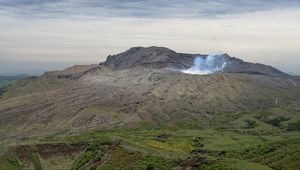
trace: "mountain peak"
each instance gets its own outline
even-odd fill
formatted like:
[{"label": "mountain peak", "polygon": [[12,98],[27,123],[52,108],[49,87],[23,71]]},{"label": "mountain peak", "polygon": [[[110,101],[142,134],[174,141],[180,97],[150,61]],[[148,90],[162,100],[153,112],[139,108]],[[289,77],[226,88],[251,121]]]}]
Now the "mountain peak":
[{"label": "mountain peak", "polygon": [[153,68],[187,68],[191,66],[196,55],[189,54],[185,54],[177,53],[174,51],[164,47],[160,47],[152,46],[150,47],[133,47],[126,51],[116,55],[110,55],[104,63],[104,65],[112,69],[127,69],[136,66],[141,66]]},{"label": "mountain peak", "polygon": [[[288,75],[277,69],[270,66],[265,65],[257,63],[244,62],[243,60],[233,57],[232,57],[226,53],[222,54],[209,54],[211,55],[194,54],[178,53],[172,50],[165,47],[149,46],[151,47],[142,47],[140,46],[131,48],[124,52],[114,55],[108,56],[106,61],[102,64],[114,70],[125,69],[129,69],[133,67],[139,66],[156,69],[168,68],[180,70],[188,69],[197,66],[196,59],[200,59],[204,61],[208,59],[211,60],[209,64],[210,68],[218,67],[218,68],[222,66],[222,69],[215,69],[219,72],[232,73],[252,74],[261,75],[275,76],[277,77],[286,76]],[[208,67],[202,64],[199,66],[204,66],[205,68]]]}]

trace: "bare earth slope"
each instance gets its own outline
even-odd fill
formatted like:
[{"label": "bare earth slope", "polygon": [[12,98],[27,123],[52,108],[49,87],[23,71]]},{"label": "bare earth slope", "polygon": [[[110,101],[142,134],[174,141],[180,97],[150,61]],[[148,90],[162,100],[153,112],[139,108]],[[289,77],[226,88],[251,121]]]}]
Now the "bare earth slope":
[{"label": "bare earth slope", "polygon": [[[193,122],[189,125],[195,128],[206,128],[210,126],[210,122],[214,117],[216,113],[233,112],[278,106],[293,102],[300,97],[299,79],[287,76],[278,77],[232,73],[217,73],[209,75],[191,75],[168,69],[171,65],[175,67],[185,65],[191,65],[189,57],[194,56],[185,54],[186,58],[179,58],[182,54],[178,54],[165,48],[151,47],[136,53],[143,47],[138,47],[113,57],[109,57],[104,64],[85,66],[75,66],[62,71],[48,72],[41,77],[22,80],[15,85],[6,89],[0,101],[0,138],[19,138],[53,134],[75,133],[124,127],[136,127],[143,123],[160,127],[178,127],[185,126],[187,122]],[[147,60],[131,61],[147,54],[152,54]],[[146,67],[150,63],[161,68]],[[277,70],[267,66],[259,65],[265,69]],[[245,63],[253,68],[253,64]],[[229,58],[235,63],[235,58]]]}]

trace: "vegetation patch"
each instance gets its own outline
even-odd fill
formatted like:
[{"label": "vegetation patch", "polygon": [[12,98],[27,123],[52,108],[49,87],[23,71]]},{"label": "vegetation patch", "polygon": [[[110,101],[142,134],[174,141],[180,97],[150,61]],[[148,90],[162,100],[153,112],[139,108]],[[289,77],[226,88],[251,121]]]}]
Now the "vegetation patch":
[{"label": "vegetation patch", "polygon": [[155,138],[153,139],[160,142],[164,142],[172,136],[171,134],[161,134],[163,135],[159,135]]},{"label": "vegetation patch", "polygon": [[166,158],[155,156],[143,155],[143,154],[139,152],[135,152],[126,150],[122,147],[119,147],[113,151],[107,161],[102,165],[97,168],[97,170],[108,170],[112,169],[119,170],[139,170],[143,169],[166,170],[172,169],[174,167],[178,164],[178,161],[173,159]]},{"label": "vegetation patch", "polygon": [[215,160],[209,159],[205,157],[197,156],[193,156],[195,157],[184,159],[186,160],[181,161],[179,165],[178,164],[177,168],[184,169],[204,169],[202,168],[207,166],[205,165],[212,164],[214,161],[215,163]]},{"label": "vegetation patch", "polygon": [[288,126],[287,130],[289,131],[300,130],[300,120],[296,121],[298,122],[289,123]]},{"label": "vegetation patch", "polygon": [[268,123],[274,126],[279,127],[280,123],[286,121],[290,119],[291,118],[287,118],[283,116],[279,116],[268,120],[266,120],[266,123]]},{"label": "vegetation patch", "polygon": [[276,127],[280,127],[280,124],[283,122],[287,121],[291,119],[291,115],[288,110],[289,109],[281,108],[271,108],[261,111],[259,111],[256,117],[259,120],[266,123]]},{"label": "vegetation patch", "polygon": [[245,120],[246,125],[243,127],[241,128],[247,129],[251,129],[256,127],[257,126],[257,122],[255,120],[251,120],[247,119],[248,120]]},{"label": "vegetation patch", "polygon": [[22,168],[18,160],[15,156],[9,155],[2,155],[4,156],[0,156],[0,170],[4,170],[8,169],[15,170],[21,170]]},{"label": "vegetation patch", "polygon": [[223,159],[225,160],[220,160],[211,164],[205,165],[203,168],[203,170],[242,170],[272,170],[270,167],[266,166],[256,163],[243,160],[235,159]]},{"label": "vegetation patch", "polygon": [[53,156],[59,155],[68,156],[72,156],[76,153],[83,151],[87,144],[85,142],[82,142],[78,143],[73,143],[69,144],[65,143],[54,143],[42,144],[38,144],[36,145],[37,151],[39,154],[43,159],[47,159]]},{"label": "vegetation patch", "polygon": [[300,160],[300,140],[299,138],[297,139],[293,139],[275,142],[263,144],[258,145],[258,146],[245,149],[240,151],[232,152],[228,152],[225,157],[240,159],[258,163],[263,165],[268,166],[274,169],[298,169]]},{"label": "vegetation patch", "polygon": [[87,147],[84,152],[77,157],[73,164],[73,165],[72,169],[75,170],[82,168],[84,165],[89,166],[86,164],[90,163],[92,164],[101,161],[106,152],[108,148],[108,145],[110,145],[110,143],[98,141],[94,141],[96,142],[89,143]]},{"label": "vegetation patch", "polygon": [[172,137],[165,141],[161,142],[162,141],[152,140],[144,140],[142,144],[148,147],[150,147],[165,150],[170,151],[183,153],[188,154],[192,151],[194,150],[194,148],[191,142],[190,143],[190,138],[186,139],[187,138],[177,137]]},{"label": "vegetation patch", "polygon": [[40,159],[38,155],[32,148],[28,148],[27,151],[34,166],[35,170],[42,170],[42,165]]}]

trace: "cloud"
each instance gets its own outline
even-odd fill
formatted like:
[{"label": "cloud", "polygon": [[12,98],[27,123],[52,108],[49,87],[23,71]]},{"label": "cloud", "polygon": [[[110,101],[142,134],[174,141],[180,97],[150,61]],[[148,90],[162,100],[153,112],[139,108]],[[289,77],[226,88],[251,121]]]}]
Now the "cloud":
[{"label": "cloud", "polygon": [[45,68],[49,70],[58,68],[52,64],[47,67],[48,63],[61,63],[60,68],[65,65],[98,63],[105,59],[107,55],[121,52],[133,46],[165,46],[179,52],[198,53],[208,53],[218,51],[223,51],[232,55],[249,61],[269,64],[289,72],[300,73],[299,66],[300,23],[298,21],[300,17],[299,1],[293,0],[286,1],[276,0],[217,0],[213,1],[207,0],[192,0],[188,1],[176,0],[165,1],[159,0],[75,0],[0,0],[0,73],[17,70],[21,68]]},{"label": "cloud", "polygon": [[96,19],[108,17],[124,17],[147,18],[189,18],[214,17],[231,14],[248,12],[270,10],[280,8],[300,6],[300,2],[297,0],[288,0],[284,1],[280,0],[216,0],[213,1],[209,0],[188,0],[190,1],[174,0],[167,1],[155,0],[97,0],[0,0],[0,11],[7,14],[19,16],[43,17],[55,17],[96,18]]}]

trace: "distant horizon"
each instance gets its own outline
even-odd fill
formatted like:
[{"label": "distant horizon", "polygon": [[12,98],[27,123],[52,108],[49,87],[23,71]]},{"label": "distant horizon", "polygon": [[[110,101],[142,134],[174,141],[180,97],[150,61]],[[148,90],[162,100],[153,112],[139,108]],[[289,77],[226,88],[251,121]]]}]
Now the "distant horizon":
[{"label": "distant horizon", "polygon": [[133,0],[124,1],[120,0],[99,1],[93,0],[57,0],[53,1],[47,0],[21,0],[0,0],[0,74],[13,74],[26,73],[35,74],[47,71],[55,70],[78,64],[89,64],[98,63],[105,60],[108,55],[115,54],[135,46],[163,46],[179,52],[190,53],[204,53],[208,54],[213,52],[222,51],[245,61],[270,65],[284,72],[300,75],[300,47],[300,21],[300,0],[288,0],[284,1],[278,0],[267,1],[257,0],[220,0],[210,1],[204,0],[184,2],[180,0],[165,1],[155,0],[143,0],[139,1]]}]

